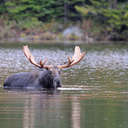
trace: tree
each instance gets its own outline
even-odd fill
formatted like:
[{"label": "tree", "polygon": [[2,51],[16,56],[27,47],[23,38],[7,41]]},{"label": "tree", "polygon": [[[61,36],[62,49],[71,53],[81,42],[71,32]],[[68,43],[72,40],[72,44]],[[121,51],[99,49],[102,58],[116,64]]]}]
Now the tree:
[{"label": "tree", "polygon": [[119,5],[118,7],[117,4],[117,0],[114,0],[112,3],[113,5],[111,9],[110,8],[110,0],[109,2],[105,0],[90,0],[91,5],[87,5],[83,7],[79,6],[76,6],[77,11],[81,13],[86,19],[90,18],[91,20],[96,21],[98,22],[94,22],[102,25],[102,26],[104,25],[106,27],[104,31],[108,31],[111,34],[115,33],[114,34],[115,38],[117,38],[121,37],[125,38],[126,35],[127,37],[128,29],[128,3],[123,4],[123,6]]},{"label": "tree", "polygon": [[109,0],[109,6],[111,9],[115,8],[113,9],[117,8],[117,0]]}]

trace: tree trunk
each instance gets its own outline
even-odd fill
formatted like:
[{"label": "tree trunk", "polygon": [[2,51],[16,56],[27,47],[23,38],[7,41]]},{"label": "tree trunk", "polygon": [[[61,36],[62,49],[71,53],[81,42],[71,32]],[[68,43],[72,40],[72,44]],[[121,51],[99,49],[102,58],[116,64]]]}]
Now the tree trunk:
[{"label": "tree trunk", "polygon": [[68,17],[67,19],[68,15],[68,6],[66,2],[64,2],[64,24],[67,23]]},{"label": "tree trunk", "polygon": [[112,9],[116,9],[117,7],[117,0],[108,0],[109,4],[109,7]]},{"label": "tree trunk", "polygon": [[113,8],[116,9],[117,7],[117,0],[113,0]]}]

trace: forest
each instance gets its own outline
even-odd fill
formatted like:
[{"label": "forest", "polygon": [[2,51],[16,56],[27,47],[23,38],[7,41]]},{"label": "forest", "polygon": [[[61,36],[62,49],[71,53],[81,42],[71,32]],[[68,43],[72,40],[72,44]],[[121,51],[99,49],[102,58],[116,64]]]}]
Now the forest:
[{"label": "forest", "polygon": [[90,37],[94,39],[95,40],[106,40],[121,41],[128,40],[127,38],[128,32],[128,1],[126,0],[1,0],[0,3],[0,33],[1,31],[0,37],[1,39],[5,38],[16,37],[26,37],[26,35],[34,35],[34,40],[36,37],[36,39],[40,38],[39,35],[41,35],[41,39],[49,40],[58,38],[62,40],[64,40],[65,39],[62,34],[63,30],[71,26],[77,26],[81,29],[84,34],[84,36],[82,37],[72,34],[65,38],[67,39],[72,40],[86,40],[84,37]]}]

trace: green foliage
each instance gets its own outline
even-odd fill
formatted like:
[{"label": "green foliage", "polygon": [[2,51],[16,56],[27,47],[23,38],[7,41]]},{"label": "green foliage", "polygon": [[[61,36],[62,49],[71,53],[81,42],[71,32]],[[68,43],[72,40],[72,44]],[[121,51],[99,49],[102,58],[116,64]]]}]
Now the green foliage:
[{"label": "green foliage", "polygon": [[75,5],[82,5],[84,2],[84,0],[70,0],[72,1],[66,0],[9,0],[5,1],[3,0],[2,4],[1,2],[0,5],[0,12],[4,13],[6,10],[6,12],[10,18],[10,20],[16,20],[18,23],[18,21],[23,19],[23,20],[27,17],[35,17],[40,20],[43,21],[49,21],[53,19],[55,19],[63,21],[64,17],[66,17],[70,19],[73,15],[73,17],[78,17],[78,13],[76,13],[75,9]]},{"label": "green foliage", "polygon": [[39,22],[37,18],[33,17],[29,18],[28,18],[24,20],[23,20],[17,24],[22,28],[33,28],[34,27],[35,28],[40,26],[41,24],[40,20]]},{"label": "green foliage", "polygon": [[27,17],[35,17],[43,21],[47,21],[53,18],[55,18],[61,16],[63,11],[62,4],[63,6],[63,1],[61,0],[57,2],[55,1],[57,0],[35,0],[37,1],[33,0],[21,0],[15,1],[11,0],[9,1],[8,1],[4,4],[6,5],[8,14],[10,18],[16,20],[16,21],[20,20],[24,19],[23,20]]},{"label": "green foliage", "polygon": [[84,16],[88,15],[88,14],[90,10],[89,9],[84,7],[77,6],[75,7],[78,12],[79,12]]},{"label": "green foliage", "polygon": [[0,3],[0,14],[2,14],[6,12],[6,7],[4,3],[4,0],[1,0]]},{"label": "green foliage", "polygon": [[104,25],[106,26],[106,30],[105,31],[107,30],[109,32],[115,32],[119,34],[119,33],[121,34],[123,33],[124,35],[124,31],[127,31],[128,27],[128,3],[123,4],[123,7],[122,4],[118,4],[117,8],[110,8],[110,7],[109,3],[105,0],[90,0],[91,4],[89,5],[83,6],[85,7],[81,6],[76,6],[77,11],[81,13],[87,20],[87,18],[91,19],[90,18],[95,21],[97,21],[98,24]]},{"label": "green foliage", "polygon": [[24,27],[27,28],[35,26],[40,26],[41,22],[45,22],[45,23],[53,21],[58,21],[60,22],[67,21],[63,19],[68,19],[68,21],[74,21],[72,22],[80,21],[82,18],[86,20],[90,19],[93,23],[102,25],[103,31],[108,31],[106,32],[114,33],[123,34],[128,31],[128,4],[127,0],[0,0],[0,16],[4,17],[4,16],[10,21],[14,21],[19,25],[24,28]]}]

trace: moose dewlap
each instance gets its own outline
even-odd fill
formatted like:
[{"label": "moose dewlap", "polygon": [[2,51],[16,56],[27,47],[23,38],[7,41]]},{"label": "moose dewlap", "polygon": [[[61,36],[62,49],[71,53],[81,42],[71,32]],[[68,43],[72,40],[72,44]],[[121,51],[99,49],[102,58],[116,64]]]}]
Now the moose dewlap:
[{"label": "moose dewlap", "polygon": [[55,89],[59,87],[61,87],[60,71],[61,69],[70,67],[78,63],[82,60],[85,55],[85,52],[81,53],[80,50],[79,46],[75,46],[74,54],[72,58],[68,57],[68,59],[67,64],[61,65],[55,65],[57,66],[52,65],[48,65],[46,64],[46,60],[42,61],[41,62],[41,59],[39,63],[36,62],[29,49],[28,46],[23,46],[23,51],[25,55],[31,64],[35,65],[36,67],[40,68],[40,70],[31,72],[23,72],[14,74],[8,77],[4,82],[4,88],[9,89],[40,89],[44,88],[49,89]]}]

